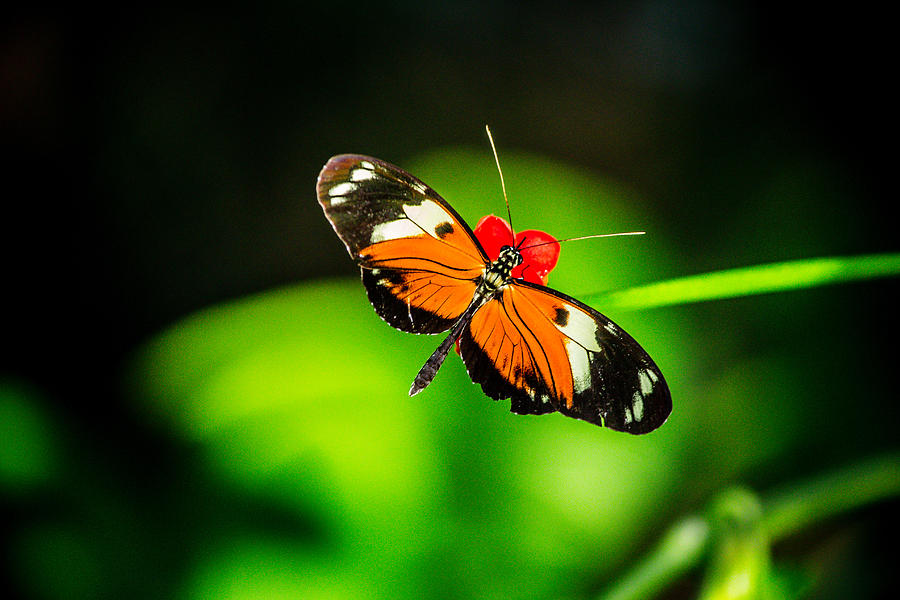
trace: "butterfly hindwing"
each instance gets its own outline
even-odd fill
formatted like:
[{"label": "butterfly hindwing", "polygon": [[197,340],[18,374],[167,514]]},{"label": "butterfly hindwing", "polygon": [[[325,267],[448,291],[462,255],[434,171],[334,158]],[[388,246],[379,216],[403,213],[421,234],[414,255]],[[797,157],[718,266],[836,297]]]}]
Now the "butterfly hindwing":
[{"label": "butterfly hindwing", "polygon": [[580,302],[554,290],[516,279],[476,313],[460,339],[461,355],[473,380],[481,384],[485,393],[494,399],[511,398],[511,411],[521,414],[540,414],[557,410],[569,416],[633,434],[649,432],[663,423],[671,411],[670,393],[658,367],[633,338],[600,313]]},{"label": "butterfly hindwing", "polygon": [[470,303],[475,289],[475,284],[470,280],[461,280],[431,271],[411,270],[401,270],[381,267],[377,268],[361,268],[362,279],[371,303],[381,317],[390,325],[405,332],[434,334],[448,330]]},{"label": "butterfly hindwing", "polygon": [[375,158],[356,155],[342,155],[331,158],[320,174],[317,186],[319,202],[336,232],[360,267],[369,299],[380,316],[395,328],[412,333],[436,333],[447,330],[471,302],[487,259],[467,224],[437,193],[413,176],[395,166]]}]

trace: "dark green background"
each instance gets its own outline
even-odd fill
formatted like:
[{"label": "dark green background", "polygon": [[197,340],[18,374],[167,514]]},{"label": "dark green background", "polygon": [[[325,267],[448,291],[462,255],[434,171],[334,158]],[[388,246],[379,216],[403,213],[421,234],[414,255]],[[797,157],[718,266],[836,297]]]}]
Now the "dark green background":
[{"label": "dark green background", "polygon": [[[367,307],[352,264],[315,203],[314,178],[329,156],[343,152],[369,153],[412,170],[451,201],[469,221],[504,211],[483,128],[490,123],[503,161],[517,227],[545,229],[558,237],[645,228],[649,236],[566,245],[551,284],[575,296],[682,275],[788,259],[897,251],[894,186],[897,94],[890,18],[850,7],[771,7],[756,3],[438,3],[249,4],[238,8],[15,8],[2,25],[0,121],[5,179],[2,405],[2,527],[9,585],[27,597],[246,597],[252,590],[271,597],[313,588],[324,597],[582,597],[604,587],[681,513],[700,509],[721,486],[741,481],[762,491],[896,447],[896,282],[881,281],[613,316],[651,350],[672,384],[676,412],[658,434],[638,439],[555,417],[521,418],[482,397],[450,359],[429,393],[408,401],[405,389],[437,339],[407,339],[379,323]],[[823,597],[876,596],[890,586],[897,503],[866,510],[781,549],[791,562],[824,564],[832,575],[815,588]],[[261,411],[262,422],[215,404],[216,368],[256,351],[279,376],[297,369],[284,388],[310,398],[277,406],[266,369],[230,390]],[[573,498],[584,499],[571,516],[552,516]],[[693,595],[690,581],[674,594]],[[599,517],[590,503],[607,502]]]}]

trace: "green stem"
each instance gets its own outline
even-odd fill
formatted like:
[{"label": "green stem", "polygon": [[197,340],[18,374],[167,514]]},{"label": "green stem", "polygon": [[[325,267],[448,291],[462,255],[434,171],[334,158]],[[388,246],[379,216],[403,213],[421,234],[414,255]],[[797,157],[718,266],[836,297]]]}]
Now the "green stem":
[{"label": "green stem", "polygon": [[[763,505],[763,526],[771,543],[843,512],[847,512],[884,499],[900,497],[900,454],[891,453],[817,478],[774,494]],[[600,598],[609,600],[645,599],[651,597],[689,570],[698,566],[708,552],[711,538],[711,524],[707,515],[686,517],[674,525],[653,550]]]},{"label": "green stem", "polygon": [[811,525],[836,515],[883,499],[900,496],[900,453],[884,456],[828,474],[800,485],[775,493],[764,504],[764,525],[772,540],[787,537]]},{"label": "green stem", "polygon": [[585,300],[591,304],[604,307],[607,311],[611,308],[634,310],[684,304],[717,299],[726,299],[758,294],[809,288],[830,284],[900,275],[900,253],[848,257],[830,257],[798,260],[725,270],[673,279],[603,294],[588,295]]},{"label": "green stem", "polygon": [[698,516],[691,516],[681,520],[670,529],[655,549],[642,560],[611,589],[601,597],[607,600],[623,600],[647,598],[654,596],[673,580],[677,578],[699,562],[704,553],[710,537],[710,527],[706,520]]}]

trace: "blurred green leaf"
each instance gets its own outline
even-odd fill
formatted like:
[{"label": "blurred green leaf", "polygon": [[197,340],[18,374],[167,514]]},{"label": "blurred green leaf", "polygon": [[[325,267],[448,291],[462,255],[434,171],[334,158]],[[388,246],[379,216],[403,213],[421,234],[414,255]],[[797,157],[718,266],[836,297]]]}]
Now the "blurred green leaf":
[{"label": "blurred green leaf", "polygon": [[715,497],[707,514],[685,517],[672,528],[659,544],[604,593],[601,597],[607,600],[624,600],[653,597],[686,572],[708,558],[709,566],[702,593],[702,598],[784,598],[801,596],[801,591],[811,589],[812,582],[810,574],[782,568],[774,569],[770,566],[769,545],[813,525],[842,513],[890,498],[900,497],[900,454],[888,453],[800,483],[791,483],[761,502],[752,491],[741,488],[729,488]]},{"label": "blurred green leaf", "polygon": [[710,539],[710,526],[706,519],[696,516],[691,516],[680,520],[668,530],[656,547],[621,579],[617,583],[603,598],[607,600],[624,600],[655,597],[670,581],[684,573],[698,562],[706,549]]},{"label": "blurred green leaf", "polygon": [[770,565],[768,538],[762,522],[762,508],[759,499],[750,490],[734,488],[722,493],[713,504],[710,517],[712,528],[709,565],[700,596],[701,600],[744,600],[773,598],[769,589]]},{"label": "blurred green leaf", "polygon": [[[373,518],[388,510],[413,509],[436,483],[427,476],[431,443],[421,423],[422,404],[390,394],[408,380],[390,365],[398,355],[382,351],[390,343],[402,345],[406,341],[381,323],[366,304],[361,288],[356,282],[331,282],[304,286],[297,290],[280,290],[206,311],[188,319],[147,346],[136,364],[137,388],[151,409],[187,437],[204,443],[214,467],[235,483],[246,486],[268,486],[271,492],[304,502],[308,493],[323,494],[321,501],[339,506],[345,519],[352,516],[354,526],[381,521]],[[335,479],[340,482],[335,489],[327,486]]]},{"label": "blurred green leaf", "polygon": [[61,469],[59,450],[57,446],[57,431],[43,407],[43,398],[33,389],[21,382],[8,379],[0,380],[0,491],[17,496],[34,490],[59,475]]},{"label": "blurred green leaf", "polygon": [[793,290],[861,280],[900,275],[900,253],[849,257],[814,258],[725,270],[668,280],[630,288],[602,295],[588,296],[603,305],[626,309],[643,309],[759,294]]},{"label": "blurred green leaf", "polygon": [[[387,590],[382,588],[377,579],[363,560],[352,564],[324,553],[298,549],[295,545],[279,541],[239,538],[215,551],[201,561],[183,596],[191,599],[230,600],[275,600],[300,598],[314,600],[332,600],[391,597]],[[407,596],[400,581],[395,581],[394,593],[400,596]]]},{"label": "blurred green leaf", "polygon": [[813,524],[861,505],[880,501],[900,495],[900,452],[876,457],[808,481],[801,485],[793,484],[775,492],[766,503],[765,527],[774,539],[794,534]]}]

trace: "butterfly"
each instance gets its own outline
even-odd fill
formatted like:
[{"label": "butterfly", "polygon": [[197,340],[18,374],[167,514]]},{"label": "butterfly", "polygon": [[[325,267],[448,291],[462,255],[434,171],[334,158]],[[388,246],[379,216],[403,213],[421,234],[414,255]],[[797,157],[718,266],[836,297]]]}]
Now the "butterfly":
[{"label": "butterfly", "polygon": [[429,385],[450,350],[456,343],[469,375],[493,400],[510,399],[512,413],[543,414],[556,412],[630,434],[645,434],[659,427],[668,418],[672,407],[669,388],[654,361],[629,334],[593,308],[553,289],[510,275],[522,262],[528,238],[503,247],[493,261],[461,216],[430,187],[397,166],[369,156],[346,154],[330,158],[317,179],[317,195],[324,214],[360,268],[362,283],[377,314],[395,329],[416,334],[449,333],[417,374],[408,394],[415,395]]}]

